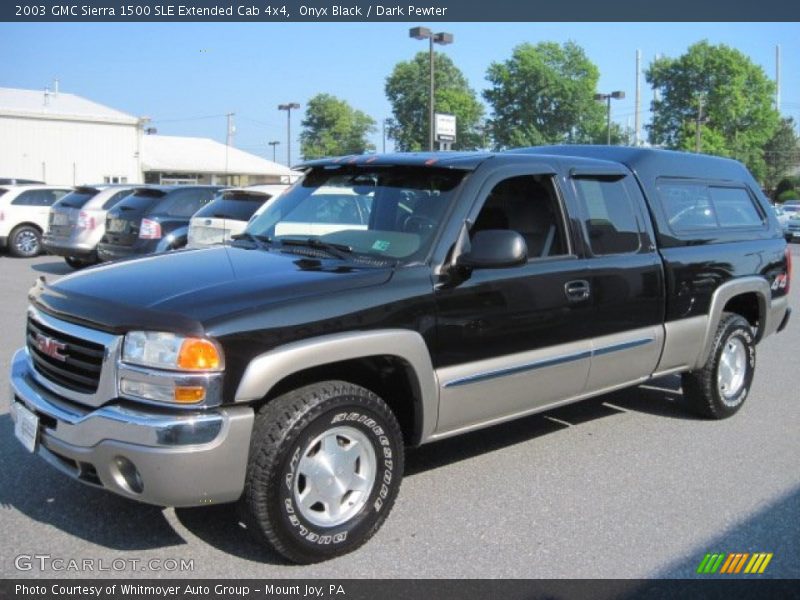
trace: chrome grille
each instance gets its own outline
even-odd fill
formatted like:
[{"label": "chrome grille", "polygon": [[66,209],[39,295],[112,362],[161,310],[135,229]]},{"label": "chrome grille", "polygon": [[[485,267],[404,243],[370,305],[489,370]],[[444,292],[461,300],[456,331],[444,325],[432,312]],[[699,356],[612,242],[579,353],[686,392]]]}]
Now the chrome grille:
[{"label": "chrome grille", "polygon": [[[27,347],[35,369],[44,377],[65,388],[86,394],[94,393],[98,389],[105,350],[103,345],[72,336],[47,326],[29,316],[27,323]],[[58,344],[63,344],[64,348],[59,353],[66,358],[62,361],[42,351],[38,342],[42,337]]]}]

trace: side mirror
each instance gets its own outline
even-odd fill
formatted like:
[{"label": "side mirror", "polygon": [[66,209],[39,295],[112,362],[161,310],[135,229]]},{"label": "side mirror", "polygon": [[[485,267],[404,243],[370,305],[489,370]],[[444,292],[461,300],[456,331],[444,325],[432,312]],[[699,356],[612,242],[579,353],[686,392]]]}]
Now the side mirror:
[{"label": "side mirror", "polygon": [[472,238],[470,251],[457,258],[457,265],[473,268],[503,268],[517,266],[527,261],[527,249],[526,242],[518,232],[509,230],[484,230],[475,233]]}]

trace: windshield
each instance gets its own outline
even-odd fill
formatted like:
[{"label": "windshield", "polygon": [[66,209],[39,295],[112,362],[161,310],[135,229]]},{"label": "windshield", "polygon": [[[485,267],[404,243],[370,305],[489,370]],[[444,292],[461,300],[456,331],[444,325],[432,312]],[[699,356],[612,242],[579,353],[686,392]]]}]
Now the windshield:
[{"label": "windshield", "polygon": [[454,190],[464,176],[464,171],[414,167],[365,168],[360,167],[315,168],[273,203],[247,227],[247,233],[275,240],[312,240],[349,247],[355,252],[386,258],[410,261],[422,258],[427,252],[448,206]]}]

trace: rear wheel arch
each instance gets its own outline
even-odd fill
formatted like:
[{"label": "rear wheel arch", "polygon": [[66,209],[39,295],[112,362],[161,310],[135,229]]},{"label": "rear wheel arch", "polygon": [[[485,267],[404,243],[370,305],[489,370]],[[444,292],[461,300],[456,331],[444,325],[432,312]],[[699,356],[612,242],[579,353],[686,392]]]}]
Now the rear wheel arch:
[{"label": "rear wheel arch", "polygon": [[712,297],[707,320],[703,346],[693,367],[698,368],[706,364],[711,350],[718,327],[725,313],[736,313],[747,319],[753,329],[756,342],[760,341],[762,335],[766,328],[766,320],[771,299],[771,292],[769,284],[765,278],[757,276],[749,276],[731,280],[719,286]]}]

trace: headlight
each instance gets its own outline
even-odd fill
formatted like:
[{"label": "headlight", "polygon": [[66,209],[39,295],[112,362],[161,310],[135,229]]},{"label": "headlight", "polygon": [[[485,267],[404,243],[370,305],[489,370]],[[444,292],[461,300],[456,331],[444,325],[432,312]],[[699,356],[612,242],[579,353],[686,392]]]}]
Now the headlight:
[{"label": "headlight", "polygon": [[188,337],[166,332],[133,331],[126,334],[123,345],[122,360],[128,363],[148,367],[186,371],[221,371],[225,368],[222,350],[216,342],[205,338]]}]

